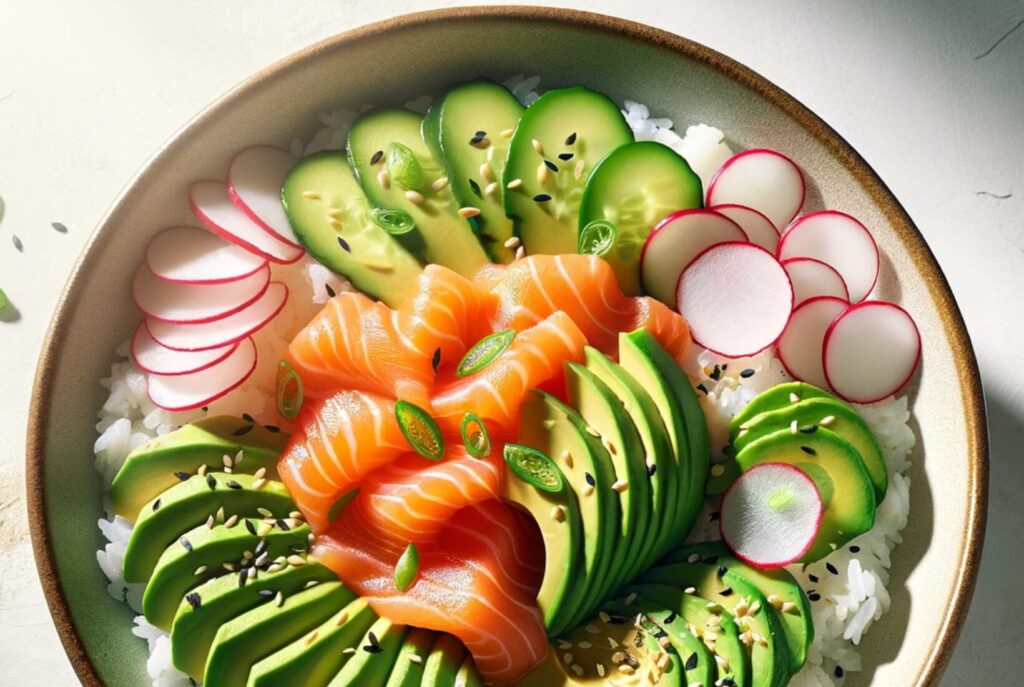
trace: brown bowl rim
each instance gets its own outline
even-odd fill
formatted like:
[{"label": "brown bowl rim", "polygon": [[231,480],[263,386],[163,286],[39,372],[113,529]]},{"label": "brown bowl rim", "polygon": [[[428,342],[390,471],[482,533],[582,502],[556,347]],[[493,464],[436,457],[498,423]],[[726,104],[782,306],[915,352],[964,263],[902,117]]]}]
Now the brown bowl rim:
[{"label": "brown bowl rim", "polygon": [[81,291],[79,284],[98,263],[112,235],[102,229],[115,220],[129,194],[155,174],[168,151],[200,133],[204,124],[231,108],[237,100],[290,68],[341,46],[373,39],[398,29],[461,19],[520,19],[580,25],[594,31],[624,35],[700,60],[761,95],[797,122],[841,162],[859,182],[896,231],[910,257],[924,277],[958,361],[959,381],[965,391],[965,423],[967,428],[969,472],[966,544],[961,553],[957,582],[950,595],[946,613],[913,685],[937,685],[950,659],[968,610],[979,570],[987,514],[988,468],[988,440],[985,403],[976,359],[965,324],[945,276],[919,230],[879,176],[842,137],[794,97],[759,74],[728,57],[701,44],[663,30],[621,18],[570,9],[508,5],[500,6],[446,8],[402,15],[363,26],[323,39],[252,75],[194,117],[157,150],[115,200],[87,242],[61,294],[42,347],[33,387],[27,433],[26,472],[27,505],[34,555],[47,604],[70,662],[82,683],[90,687],[104,684],[73,621],[59,578],[46,515],[46,493],[43,475],[46,450],[45,429],[49,420],[48,399],[55,380],[54,363]]}]

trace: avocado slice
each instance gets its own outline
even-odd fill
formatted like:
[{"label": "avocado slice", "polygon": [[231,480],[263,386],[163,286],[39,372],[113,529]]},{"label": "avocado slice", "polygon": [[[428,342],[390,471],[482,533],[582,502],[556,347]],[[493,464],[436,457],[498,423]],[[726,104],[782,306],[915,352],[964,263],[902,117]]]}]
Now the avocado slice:
[{"label": "avocado slice", "polygon": [[667,429],[679,477],[676,499],[678,503],[674,518],[666,529],[662,543],[671,546],[681,541],[691,530],[704,501],[704,489],[708,474],[710,449],[707,424],[695,392],[688,379],[679,366],[646,329],[639,329],[633,332],[620,334],[619,341],[620,364],[651,396]]},{"label": "avocado slice", "polygon": [[818,533],[808,552],[801,558],[801,562],[808,563],[819,560],[857,536],[871,529],[875,521],[876,505],[873,486],[863,460],[854,448],[846,441],[827,429],[821,428],[809,434],[784,430],[770,434],[750,443],[736,457],[739,466],[745,471],[755,464],[766,462],[786,463],[802,470],[814,481],[822,498],[824,511]]},{"label": "avocado slice", "polygon": [[618,364],[594,348],[588,346],[585,350],[586,367],[614,393],[632,420],[638,432],[646,460],[644,467],[649,481],[651,505],[648,532],[635,563],[627,575],[627,579],[632,579],[677,542],[665,540],[664,535],[669,526],[666,522],[675,511],[669,506],[676,503],[675,494],[677,475],[674,469],[675,461],[664,422],[654,401],[644,388]]},{"label": "avocado slice", "polygon": [[179,540],[168,547],[158,561],[143,594],[143,610],[147,621],[161,629],[170,630],[177,610],[189,591],[208,580],[228,572],[239,571],[238,575],[232,575],[240,586],[250,579],[241,579],[242,569],[252,567],[251,563],[266,553],[268,560],[305,552],[310,531],[306,525],[291,520],[287,530],[258,520],[245,519],[230,528],[220,525],[211,528],[202,525],[184,534]]},{"label": "avocado slice", "polygon": [[442,634],[437,639],[430,652],[425,665],[422,683],[422,687],[454,687],[459,671],[466,656],[466,649],[459,640],[448,634]]},{"label": "avocado slice", "polygon": [[328,683],[347,662],[350,654],[343,653],[345,649],[354,646],[377,618],[364,599],[357,598],[309,633],[296,639],[286,646],[262,659],[254,665],[249,675],[247,687],[279,687],[283,685],[293,685],[297,687],[319,687]]},{"label": "avocado slice", "polygon": [[[371,203],[378,208],[403,211],[409,214],[415,223],[415,229],[396,237],[404,246],[424,262],[444,265],[464,276],[471,278],[489,261],[469,222],[458,214],[458,204],[447,185],[435,189],[446,173],[441,161],[431,152],[421,135],[422,117],[405,109],[376,109],[363,114],[353,123],[348,136],[348,156],[359,182]],[[396,169],[386,170],[392,151],[403,151],[406,156],[405,175],[382,183],[380,173],[394,174]]]},{"label": "avocado slice", "polygon": [[716,672],[716,662],[711,652],[703,642],[687,628],[677,613],[647,599],[637,596],[627,597],[632,604],[616,603],[607,605],[604,610],[616,612],[627,618],[635,618],[638,612],[654,626],[653,637],[667,651],[672,651],[678,656],[684,672],[684,685],[714,685]]},{"label": "avocado slice", "polygon": [[431,106],[423,122],[423,136],[437,158],[444,161],[451,190],[462,207],[478,207],[480,214],[470,220],[476,227],[477,235],[493,262],[510,263],[515,255],[515,250],[504,243],[513,236],[513,223],[506,215],[502,200],[501,186],[511,135],[525,109],[510,91],[502,85],[486,78],[454,86],[441,95]]},{"label": "avocado slice", "polygon": [[790,428],[795,421],[799,432],[810,433],[823,426],[849,442],[862,458],[870,476],[874,488],[877,504],[883,500],[888,487],[888,475],[885,461],[875,436],[860,415],[848,405],[837,399],[822,397],[814,397],[795,403],[791,403],[776,410],[763,412],[740,426],[734,424],[732,439],[734,450],[739,452],[753,441],[776,431]]},{"label": "avocado slice", "polygon": [[262,604],[271,602],[278,592],[287,597],[305,588],[307,584],[332,581],[338,579],[333,572],[320,564],[308,563],[302,566],[288,566],[275,571],[264,571],[240,588],[237,575],[223,575],[207,581],[194,590],[199,596],[201,604],[195,607],[186,600],[182,600],[174,617],[170,633],[172,658],[176,668],[198,680],[202,679],[207,657],[215,635],[220,626],[237,616]]},{"label": "avocado slice", "polygon": [[144,582],[148,580],[163,551],[185,533],[206,522],[212,517],[217,518],[222,508],[224,516],[254,517],[268,511],[278,518],[285,518],[295,507],[283,483],[243,474],[217,473],[192,476],[170,488],[142,509],[126,547],[123,563],[124,580],[128,582]]},{"label": "avocado slice", "polygon": [[409,628],[395,624],[385,618],[378,618],[356,645],[344,649],[351,657],[329,683],[327,687],[383,687],[392,671]]},{"label": "avocado slice", "polygon": [[596,598],[602,598],[631,578],[637,561],[650,535],[651,509],[651,494],[643,444],[629,414],[610,388],[597,376],[581,365],[570,363],[566,367],[566,382],[570,403],[589,426],[596,430],[609,455],[616,478],[615,485],[624,485],[624,490],[618,492],[619,508],[621,515],[617,534],[613,537],[615,551],[607,579]]},{"label": "avocado slice", "polygon": [[638,296],[643,294],[639,266],[641,254],[647,238],[654,226],[675,211],[703,207],[703,190],[701,181],[684,158],[667,146],[657,141],[637,141],[622,145],[602,159],[588,179],[579,210],[579,231],[594,220],[610,220],[617,230],[614,246],[604,257],[614,270],[625,295]]},{"label": "avocado slice", "polygon": [[421,628],[413,628],[405,638],[385,687],[418,687],[423,680],[424,668],[431,649],[438,636],[436,632]]},{"label": "avocado slice", "polygon": [[371,206],[354,175],[344,151],[324,151],[300,160],[285,179],[282,190],[282,202],[296,236],[310,254],[329,269],[348,278],[361,292],[382,301],[390,307],[398,307],[410,293],[422,268],[418,261],[391,235],[373,221],[370,215]]},{"label": "avocado slice", "polygon": [[633,134],[617,105],[605,95],[583,87],[548,90],[526,109],[512,138],[503,180],[504,206],[529,254],[577,253],[579,208],[586,181],[600,160],[620,146],[634,140]]},{"label": "avocado slice", "polygon": [[813,398],[836,398],[828,392],[818,387],[802,382],[788,382],[771,388],[759,394],[737,414],[732,418],[731,426],[735,429],[747,423],[759,414],[780,409],[790,404]]},{"label": "avocado slice", "polygon": [[682,562],[697,554],[704,560],[714,559],[716,565],[723,566],[732,574],[743,579],[760,590],[769,601],[769,610],[779,619],[786,638],[791,665],[789,670],[794,674],[802,668],[806,660],[806,653],[815,635],[810,603],[802,588],[786,569],[762,570],[744,563],[730,554],[723,542],[708,542],[680,548],[670,553],[664,560]]},{"label": "avocado slice", "polygon": [[482,678],[476,668],[473,660],[471,656],[467,656],[460,667],[455,682],[456,687],[485,687]]},{"label": "avocado slice", "polygon": [[522,406],[520,413],[519,442],[549,455],[562,471],[567,483],[575,493],[582,523],[582,565],[578,566],[560,605],[562,611],[548,627],[549,635],[556,636],[589,615],[602,600],[598,595],[606,587],[614,549],[614,541],[619,531],[617,523],[620,516],[617,495],[611,488],[615,478],[610,455],[598,439],[587,431],[588,425],[576,411],[549,394],[535,390]]},{"label": "avocado slice", "polygon": [[219,628],[212,644],[202,682],[205,687],[246,687],[252,667],[266,657],[306,635],[355,599],[355,594],[340,582],[325,582],[285,598],[280,606],[275,603],[267,603],[240,615]]},{"label": "avocado slice", "polygon": [[268,477],[276,479],[276,463],[289,438],[288,434],[256,424],[246,419],[230,416],[215,416],[202,419],[145,442],[131,452],[113,480],[109,493],[112,512],[134,522],[142,509],[168,489],[197,471],[200,465],[206,465],[208,469],[222,470],[225,454],[233,459],[242,451],[242,460],[232,468],[237,472],[253,473],[262,468],[266,469]]},{"label": "avocado slice", "polygon": [[[719,609],[732,616],[750,652],[751,687],[782,687],[788,683],[790,663],[784,631],[777,617],[770,611],[768,601],[758,588],[725,568],[719,568],[713,558],[703,559],[694,553],[687,562],[660,565],[642,574],[637,585],[652,583],[680,587],[708,600],[711,612]],[[737,615],[737,607],[742,603],[749,609],[742,615]]]},{"label": "avocado slice", "polygon": [[[716,666],[716,683],[731,678],[735,687],[749,687],[751,678],[748,652],[739,639],[739,631],[732,617],[717,610],[712,611],[713,605],[708,600],[675,586],[649,583],[626,587],[623,592],[627,594],[634,593],[640,598],[674,612],[694,635],[703,640],[708,649],[713,653]],[[664,626],[671,625],[675,622],[670,616],[658,620]]]}]

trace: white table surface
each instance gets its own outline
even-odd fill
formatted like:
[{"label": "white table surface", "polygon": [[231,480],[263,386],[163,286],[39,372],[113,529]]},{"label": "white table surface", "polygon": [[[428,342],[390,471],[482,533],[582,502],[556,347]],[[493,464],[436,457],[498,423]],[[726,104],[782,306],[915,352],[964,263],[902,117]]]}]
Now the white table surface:
[{"label": "white table surface", "polygon": [[[575,0],[565,4],[646,22],[700,41],[743,62],[796,96],[833,126],[874,166],[920,227],[949,278],[973,336],[988,394],[992,440],[991,512],[983,566],[973,608],[944,684],[1021,684],[1024,597],[1019,580],[1024,553],[1024,470],[1019,447],[1024,438],[1024,368],[1016,359],[1024,345],[1024,4],[1010,0],[736,1],[645,0]],[[76,684],[46,609],[31,555],[24,498],[23,451],[28,399],[38,350],[61,287],[84,242],[117,192],[158,146],[196,112],[251,73],[323,37],[382,17],[445,5],[435,0],[264,0],[129,2],[110,0],[6,0],[0,24],[0,282],[21,314],[15,322],[0,322],[0,636],[0,674],[25,685]],[[50,227],[56,220],[69,227],[65,235]],[[23,253],[12,245],[15,234],[23,242]]]}]

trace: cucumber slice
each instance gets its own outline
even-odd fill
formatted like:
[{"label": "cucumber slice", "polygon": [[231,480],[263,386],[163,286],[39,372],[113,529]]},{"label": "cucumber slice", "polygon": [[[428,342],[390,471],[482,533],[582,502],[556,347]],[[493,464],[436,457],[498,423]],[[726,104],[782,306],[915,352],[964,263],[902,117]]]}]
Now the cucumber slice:
[{"label": "cucumber slice", "polygon": [[620,286],[627,295],[638,295],[642,293],[639,270],[639,260],[645,240],[655,225],[671,213],[681,210],[702,207],[702,187],[700,178],[694,173],[685,159],[663,144],[651,140],[621,146],[601,161],[587,182],[579,212],[579,229],[596,220],[610,220],[617,229],[616,245],[604,256],[616,272]]},{"label": "cucumber slice", "polygon": [[504,205],[528,253],[541,254],[577,253],[578,212],[587,178],[599,161],[619,146],[633,141],[633,134],[615,103],[603,94],[581,87],[548,91],[532,104],[523,115],[512,139],[503,180]]}]

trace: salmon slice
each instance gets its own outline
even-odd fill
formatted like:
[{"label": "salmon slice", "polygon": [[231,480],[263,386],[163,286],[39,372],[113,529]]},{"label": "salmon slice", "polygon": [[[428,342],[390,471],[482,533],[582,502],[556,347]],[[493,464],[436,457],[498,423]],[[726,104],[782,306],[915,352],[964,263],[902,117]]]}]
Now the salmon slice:
[{"label": "salmon slice", "polygon": [[562,373],[565,361],[582,361],[586,338],[570,317],[563,312],[554,312],[534,325],[520,331],[500,355],[478,372],[437,385],[433,401],[434,417],[446,428],[458,424],[465,412],[470,411],[506,430],[516,424],[520,405],[529,390]]},{"label": "salmon slice", "polygon": [[522,330],[559,311],[565,312],[576,324],[590,344],[608,355],[616,356],[618,333],[645,326],[674,357],[681,360],[689,341],[689,331],[684,319],[659,302],[647,297],[638,298],[628,297],[623,294],[612,269],[605,261],[594,255],[531,255],[499,270],[487,269],[478,274],[477,281],[481,288],[489,288],[498,300],[492,323],[494,331],[510,328]]},{"label": "salmon slice", "polygon": [[431,358],[434,352],[424,353],[401,345],[393,310],[358,293],[344,292],[330,299],[323,309],[290,343],[285,357],[302,379],[305,393],[312,396],[321,395],[341,389],[354,389],[405,400],[427,408],[434,379]]},{"label": "salmon slice", "polygon": [[296,427],[278,463],[278,471],[291,496],[306,518],[312,530],[318,533],[326,528],[331,507],[371,472],[409,450],[409,446],[396,421],[393,400],[360,391],[343,391],[318,400],[307,401],[296,423]]},{"label": "salmon slice", "polygon": [[403,541],[421,543],[435,540],[442,527],[461,509],[499,496],[501,471],[495,460],[473,458],[462,444],[448,441],[448,454],[440,462],[432,462],[415,453],[406,454],[369,475],[363,482],[353,507],[362,509],[366,522],[377,531]]},{"label": "salmon slice", "polygon": [[438,543],[419,546],[419,565],[417,580],[402,593],[394,584],[394,567],[406,544],[375,535],[358,510],[345,509],[344,520],[315,542],[312,556],[335,571],[350,588],[365,599],[377,613],[398,623],[450,633],[463,641],[485,681],[501,684],[513,683],[528,673],[546,656],[547,637],[535,599],[536,592],[513,552],[541,548],[540,542],[528,540],[531,535],[508,506],[494,502],[486,508],[487,518],[480,517],[481,507],[466,508],[458,512],[440,533]]}]

